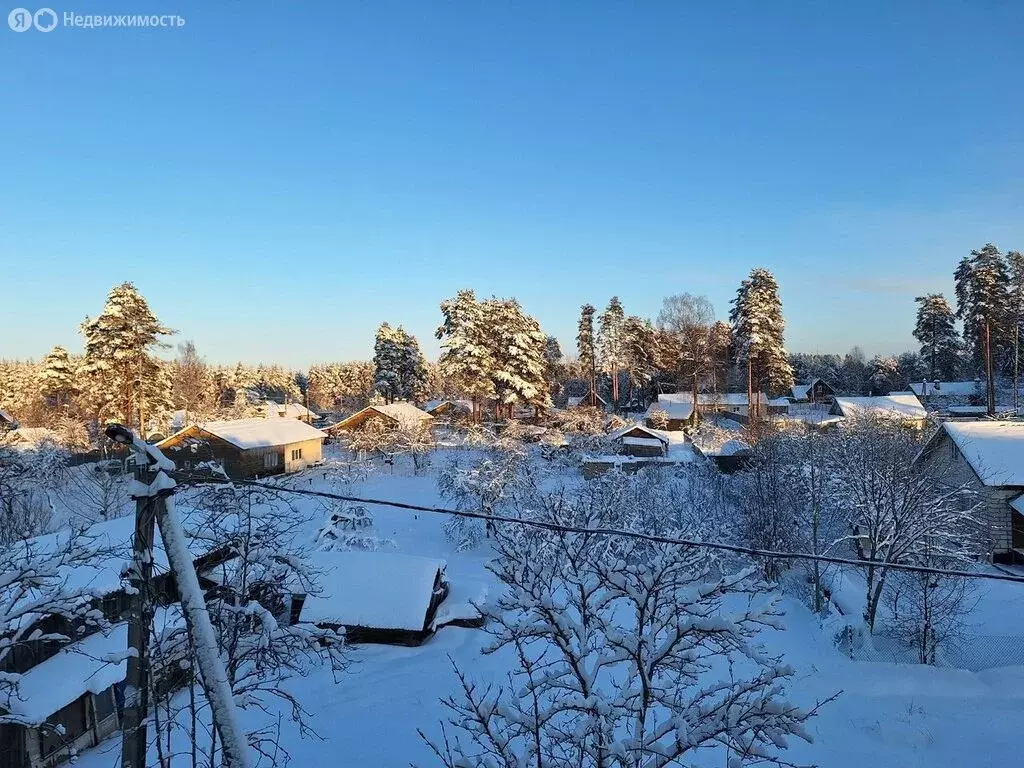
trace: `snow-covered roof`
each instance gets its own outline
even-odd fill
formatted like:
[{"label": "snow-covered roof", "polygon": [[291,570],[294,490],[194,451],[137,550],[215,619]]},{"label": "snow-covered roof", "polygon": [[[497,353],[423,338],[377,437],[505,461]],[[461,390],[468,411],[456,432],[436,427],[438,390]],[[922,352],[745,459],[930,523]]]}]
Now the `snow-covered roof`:
[{"label": "snow-covered roof", "polygon": [[441,406],[449,403],[457,409],[468,412],[472,410],[472,402],[468,400],[433,399],[424,403],[423,408],[425,412],[430,413]]},{"label": "snow-covered roof", "polygon": [[272,401],[267,401],[264,405],[264,413],[269,418],[277,417],[303,419],[307,418],[314,419],[320,418],[318,414],[308,409],[301,404],[292,402],[284,404],[280,404]]},{"label": "snow-covered roof", "polygon": [[321,571],[320,594],[306,597],[300,615],[300,622],[370,628],[420,631],[424,629],[428,609],[433,597],[435,580],[439,571],[443,571],[446,565],[444,560],[390,552],[336,551],[327,552],[317,551],[310,556],[310,565]]},{"label": "snow-covered roof", "polygon": [[[747,393],[698,393],[698,405],[714,405],[743,406],[749,405]],[[692,393],[663,393],[658,395],[658,402],[663,403],[669,402],[691,404],[693,400]],[[762,403],[770,402],[765,393],[754,393],[755,399],[759,396]]]},{"label": "snow-covered roof", "polygon": [[327,428],[344,430],[363,423],[368,416],[375,412],[382,415],[391,420],[401,424],[415,426],[434,419],[431,415],[408,402],[402,401],[390,404],[371,405]]},{"label": "snow-covered roof", "polygon": [[986,486],[1024,486],[1024,422],[973,421],[969,422],[945,422],[942,427]]},{"label": "snow-covered roof", "polygon": [[835,397],[835,407],[844,417],[851,418],[862,416],[869,416],[892,419],[923,420],[927,418],[927,412],[915,395],[890,395],[871,397]]},{"label": "snow-covered roof", "polygon": [[[591,393],[589,393],[579,396],[571,396],[567,398],[567,407],[576,407],[587,403],[591,397]],[[596,396],[597,401],[602,404],[607,404],[606,400],[598,393]]]},{"label": "snow-covered roof", "polygon": [[690,418],[693,410],[692,404],[689,400],[685,402],[661,399],[664,395],[659,395],[659,400],[651,404],[645,413],[645,418],[650,418],[655,412],[664,412],[669,420],[684,420]]},{"label": "snow-covered roof", "polygon": [[[326,438],[325,433],[297,419],[285,418],[257,418],[251,419],[206,422],[194,426],[227,442],[243,450],[262,447],[282,446],[310,440]],[[174,439],[175,435],[157,445],[162,445],[169,440]]]},{"label": "snow-covered roof", "polygon": [[981,393],[981,383],[977,381],[958,381],[956,382],[924,382],[911,384],[911,390],[918,396],[926,395],[935,397],[944,396],[967,396]]},{"label": "snow-covered roof", "polygon": [[[655,430],[649,428],[641,424],[628,424],[609,433],[608,437],[613,440],[626,439],[627,434],[635,431],[640,432],[648,439],[656,440],[668,446],[669,439],[661,433]],[[645,438],[635,438],[639,440]]]}]

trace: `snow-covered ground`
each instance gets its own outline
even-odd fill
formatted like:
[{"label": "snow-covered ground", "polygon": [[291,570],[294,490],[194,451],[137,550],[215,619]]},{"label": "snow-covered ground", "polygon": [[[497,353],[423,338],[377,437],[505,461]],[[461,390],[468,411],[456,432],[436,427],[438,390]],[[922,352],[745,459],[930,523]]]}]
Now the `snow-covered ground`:
[{"label": "snow-covered ground", "polygon": [[[784,597],[786,631],[766,631],[762,641],[797,669],[790,697],[805,705],[839,694],[810,724],[814,744],[793,743],[785,758],[799,764],[815,764],[832,768],[958,768],[1014,765],[1019,762],[1020,735],[1024,730],[1024,666],[977,671],[849,660],[836,648],[834,619],[822,621],[796,599]],[[479,652],[489,637],[481,630],[445,627],[420,647],[359,646],[353,650],[353,665],[337,684],[328,673],[297,679],[290,685],[310,714],[310,723],[321,738],[302,738],[284,723],[282,740],[295,766],[356,765],[386,768],[437,764],[416,730],[435,736],[446,711],[439,700],[459,688],[451,669],[453,662],[477,680],[502,684],[513,660],[505,654],[483,655]],[[369,505],[377,534],[392,539],[398,552],[446,560],[453,598],[499,589],[487,568],[487,547],[461,553],[444,535],[442,516]],[[348,494],[420,504],[445,506],[436,489],[436,471],[444,459],[435,456],[432,469],[422,476],[413,476],[411,468],[380,469],[346,487]],[[1011,583],[984,586],[972,621],[979,633],[1024,638],[1024,588]],[[79,758],[80,768],[108,768],[119,762],[119,742],[115,737]],[[326,488],[323,471],[311,470],[284,482],[295,487]],[[243,725],[266,722],[259,713],[245,712]],[[317,504],[315,499],[301,498],[299,505]],[[849,587],[850,599],[855,600],[855,585]]]}]

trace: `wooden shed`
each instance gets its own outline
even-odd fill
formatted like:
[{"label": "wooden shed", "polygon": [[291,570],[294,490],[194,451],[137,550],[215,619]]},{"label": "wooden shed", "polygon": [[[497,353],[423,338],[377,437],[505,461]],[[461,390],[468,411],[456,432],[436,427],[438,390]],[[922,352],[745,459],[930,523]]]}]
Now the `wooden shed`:
[{"label": "wooden shed", "polygon": [[610,433],[609,438],[618,446],[620,454],[638,457],[659,457],[667,455],[669,441],[667,437],[655,430],[639,424],[630,424]]},{"label": "wooden shed", "polygon": [[389,425],[397,427],[403,425],[418,426],[432,421],[432,416],[409,402],[402,401],[390,404],[374,405],[368,406],[337,423],[325,428],[325,432],[332,436],[342,432],[360,429],[372,420],[379,420]]},{"label": "wooden shed", "polygon": [[299,420],[290,418],[257,418],[239,420],[210,422],[189,426],[159,443],[158,447],[182,469],[188,469],[202,462],[215,460],[221,463],[229,477],[241,479],[298,471],[322,460],[322,444],[326,437],[325,433]]},{"label": "wooden shed", "polygon": [[446,564],[444,560],[381,551],[321,551],[311,554],[310,563],[321,572],[320,591],[314,595],[297,595],[291,612],[299,621],[333,629],[344,627],[348,643],[376,643],[400,645],[418,645],[432,634],[435,613],[449,591],[444,575]]}]

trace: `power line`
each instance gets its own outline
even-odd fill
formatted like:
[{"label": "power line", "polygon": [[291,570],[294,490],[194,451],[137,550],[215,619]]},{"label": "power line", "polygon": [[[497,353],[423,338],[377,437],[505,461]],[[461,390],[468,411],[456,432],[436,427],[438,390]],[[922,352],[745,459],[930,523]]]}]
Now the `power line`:
[{"label": "power line", "polygon": [[[232,484],[351,502],[385,506],[414,511],[435,513],[480,520],[513,524],[561,533],[625,537],[656,543],[701,548],[775,559],[815,561],[862,568],[873,564],[877,567],[901,571],[1020,583],[1024,583],[1024,576],[996,573],[988,573],[875,561],[858,560],[809,553],[772,551],[721,542],[677,538],[622,529],[601,527],[597,528],[574,526],[539,520],[534,520],[487,513],[428,506],[388,500],[361,497],[316,490],[270,485],[256,481],[231,479]],[[214,478],[199,478],[185,474],[182,479],[185,484],[194,485],[212,482]],[[217,477],[217,481],[224,482],[223,477]]]}]

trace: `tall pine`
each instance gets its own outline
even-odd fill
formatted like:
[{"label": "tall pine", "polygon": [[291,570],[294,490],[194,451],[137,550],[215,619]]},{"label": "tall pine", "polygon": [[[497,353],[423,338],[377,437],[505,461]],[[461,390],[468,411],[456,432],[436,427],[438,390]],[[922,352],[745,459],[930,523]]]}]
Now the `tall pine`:
[{"label": "tall pine", "polygon": [[613,406],[617,409],[619,405],[619,373],[626,365],[626,348],[624,335],[625,315],[623,307],[618,297],[612,297],[604,312],[598,317],[597,348],[597,359],[600,370],[611,377]]},{"label": "tall pine", "polygon": [[581,367],[590,382],[589,403],[592,407],[597,405],[596,374],[597,357],[595,343],[594,324],[595,308],[590,304],[584,304],[581,308],[581,312],[578,327],[577,342],[578,358]]},{"label": "tall pine", "polygon": [[1010,314],[1009,279],[1007,264],[996,245],[989,243],[979,250],[974,250],[959,263],[954,276],[957,301],[957,316],[963,321],[965,346],[976,366],[985,371],[987,386],[987,408],[990,416],[995,414],[995,374],[1000,361],[1008,362],[1012,345],[1007,322]]},{"label": "tall pine", "polygon": [[442,352],[438,365],[442,376],[456,382],[472,401],[475,420],[479,420],[481,402],[494,396],[494,387],[490,374],[493,367],[492,351],[489,347],[483,307],[477,300],[472,290],[462,290],[453,298],[442,301],[440,307],[444,319],[434,335],[441,341]]},{"label": "tall pine", "polygon": [[76,367],[66,349],[61,346],[55,346],[42,360],[37,376],[40,395],[44,397],[50,407],[59,407],[68,405],[76,389]]},{"label": "tall pine", "polygon": [[165,345],[159,337],[171,334],[171,330],[160,323],[134,285],[127,282],[113,288],[108,295],[103,311],[94,319],[86,318],[79,328],[85,339],[85,356],[80,371],[94,394],[97,419],[111,417],[129,426],[138,426],[145,432],[145,419],[169,404],[170,377],[152,352]]},{"label": "tall pine", "polygon": [[915,298],[918,306],[913,334],[920,345],[920,354],[927,367],[929,381],[952,381],[957,377],[962,346],[959,334],[955,325],[955,315],[948,302],[942,294],[935,293]]},{"label": "tall pine", "polygon": [[793,374],[784,345],[785,323],[776,279],[768,269],[755,268],[741,284],[732,302],[730,317],[734,338],[734,346],[737,362],[746,365],[749,412],[754,415],[760,415],[760,402],[753,397],[755,385],[758,391],[780,392],[790,388],[793,383]]}]

